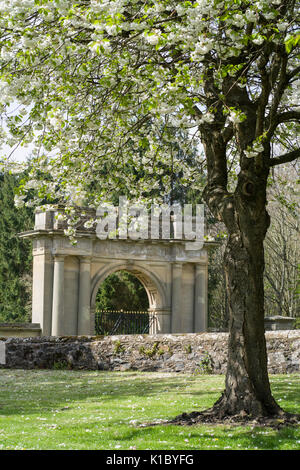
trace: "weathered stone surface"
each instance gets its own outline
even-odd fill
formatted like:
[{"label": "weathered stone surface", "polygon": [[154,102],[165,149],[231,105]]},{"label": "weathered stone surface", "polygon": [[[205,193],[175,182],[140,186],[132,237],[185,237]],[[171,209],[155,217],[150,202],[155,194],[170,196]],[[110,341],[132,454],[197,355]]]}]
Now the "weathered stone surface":
[{"label": "weathered stone surface", "polygon": [[41,336],[41,329],[39,323],[0,323],[0,338],[19,337],[28,337]]},{"label": "weathered stone surface", "polygon": [[291,317],[279,316],[273,316],[271,317],[265,317],[264,323],[265,325],[265,329],[268,330],[289,330],[293,329],[293,326],[295,322],[295,318]]},{"label": "weathered stone surface", "polygon": [[[64,226],[58,218],[63,211],[62,205],[50,210],[37,210],[34,230],[18,234],[24,238],[30,238],[33,242],[33,281],[32,304],[32,321],[40,324],[42,336],[53,336],[95,334],[95,317],[96,299],[99,287],[106,278],[113,273],[123,270],[128,271],[140,280],[147,293],[149,301],[150,333],[154,334],[203,332],[207,330],[208,312],[207,304],[208,300],[207,286],[208,278],[208,253],[210,249],[216,247],[219,243],[206,241],[202,243],[187,241],[183,232],[182,238],[148,238],[134,240],[130,238],[100,239],[95,226],[88,230],[84,226],[85,219],[81,218],[80,224],[77,228],[76,244],[72,244],[64,234]],[[96,217],[95,212],[88,212],[89,216]]]},{"label": "weathered stone surface", "polygon": [[[126,335],[101,337],[85,336],[53,337],[11,338],[3,338],[1,343],[5,345],[5,364],[0,365],[3,368],[21,368],[26,369],[41,368],[60,368],[102,370],[130,370],[221,374],[226,372],[227,349],[228,333],[202,333],[196,334]],[[268,364],[270,373],[291,373],[300,371],[300,330],[295,330],[265,332],[266,336],[268,352]]]}]

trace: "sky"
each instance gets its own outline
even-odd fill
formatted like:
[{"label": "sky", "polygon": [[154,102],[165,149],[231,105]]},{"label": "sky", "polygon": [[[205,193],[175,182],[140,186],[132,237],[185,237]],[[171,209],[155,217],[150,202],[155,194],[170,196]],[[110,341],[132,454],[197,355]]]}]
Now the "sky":
[{"label": "sky", "polygon": [[[24,147],[19,146],[13,153],[10,158],[11,161],[16,161],[21,163],[26,161],[27,157],[31,156],[32,147],[28,146]],[[0,152],[0,156],[7,156],[11,153],[12,149],[12,148],[4,144],[1,148]]]},{"label": "sky", "polygon": [[[14,150],[10,158],[11,161],[24,162],[31,154],[33,147],[32,145],[26,145],[22,146],[20,145],[16,145],[12,147],[2,144],[4,145],[0,145],[0,158],[10,155],[13,149]],[[9,106],[7,112],[10,116],[15,115],[20,105],[16,101]],[[6,132],[7,128],[4,121],[1,124]],[[28,111],[30,108],[28,106]]]}]

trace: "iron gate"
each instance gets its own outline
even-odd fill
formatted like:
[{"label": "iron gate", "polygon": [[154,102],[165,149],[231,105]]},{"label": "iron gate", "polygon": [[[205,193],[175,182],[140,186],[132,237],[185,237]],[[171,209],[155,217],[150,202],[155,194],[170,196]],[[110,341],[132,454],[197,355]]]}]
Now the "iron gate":
[{"label": "iron gate", "polygon": [[148,334],[153,320],[150,321],[149,311],[124,311],[122,310],[118,311],[98,310],[95,314],[95,329],[96,335],[107,335],[130,334]]}]

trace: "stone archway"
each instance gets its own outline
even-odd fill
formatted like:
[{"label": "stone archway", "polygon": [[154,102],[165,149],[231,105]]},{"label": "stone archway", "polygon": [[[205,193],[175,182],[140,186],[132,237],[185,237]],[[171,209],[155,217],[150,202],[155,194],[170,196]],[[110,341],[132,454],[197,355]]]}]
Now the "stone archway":
[{"label": "stone archway", "polygon": [[99,288],[102,283],[109,275],[122,270],[129,272],[135,276],[142,284],[147,294],[149,303],[149,313],[151,320],[150,322],[151,326],[150,333],[154,334],[160,331],[171,331],[171,308],[168,302],[166,287],[162,279],[140,263],[130,261],[124,262],[112,261],[98,271],[94,276],[91,282],[91,297],[90,306],[91,330],[94,324],[94,319],[96,296]]},{"label": "stone archway", "polygon": [[120,269],[124,269],[135,274],[145,287],[148,295],[151,313],[157,319],[153,333],[188,333],[206,331],[207,325],[208,250],[215,243],[205,243],[202,247],[187,251],[185,239],[146,239],[141,240],[121,239],[99,239],[94,231],[83,227],[77,229],[76,246],[64,235],[64,227],[56,216],[61,212],[61,208],[44,211],[37,211],[34,230],[20,234],[21,237],[32,238],[33,242],[33,287],[32,322],[40,324],[43,336],[80,335],[94,335],[94,309],[96,292],[101,282],[110,274]]}]

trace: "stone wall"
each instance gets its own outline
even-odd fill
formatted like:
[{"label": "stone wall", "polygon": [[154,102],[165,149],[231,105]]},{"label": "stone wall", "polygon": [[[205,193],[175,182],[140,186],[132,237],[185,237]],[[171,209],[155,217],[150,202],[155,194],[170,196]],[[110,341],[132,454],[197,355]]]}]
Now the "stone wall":
[{"label": "stone wall", "polygon": [[12,337],[32,337],[41,336],[41,331],[40,324],[36,323],[0,323],[0,338],[3,337],[7,338]]},{"label": "stone wall", "polygon": [[[1,368],[43,369],[60,368],[102,370],[128,370],[223,374],[226,369],[227,343],[228,333],[202,333],[200,334],[125,335],[101,337],[44,337],[22,338],[0,338],[0,344],[2,352]],[[292,373],[300,371],[300,330],[266,332],[270,373]],[[2,357],[5,348],[5,358]]]}]

